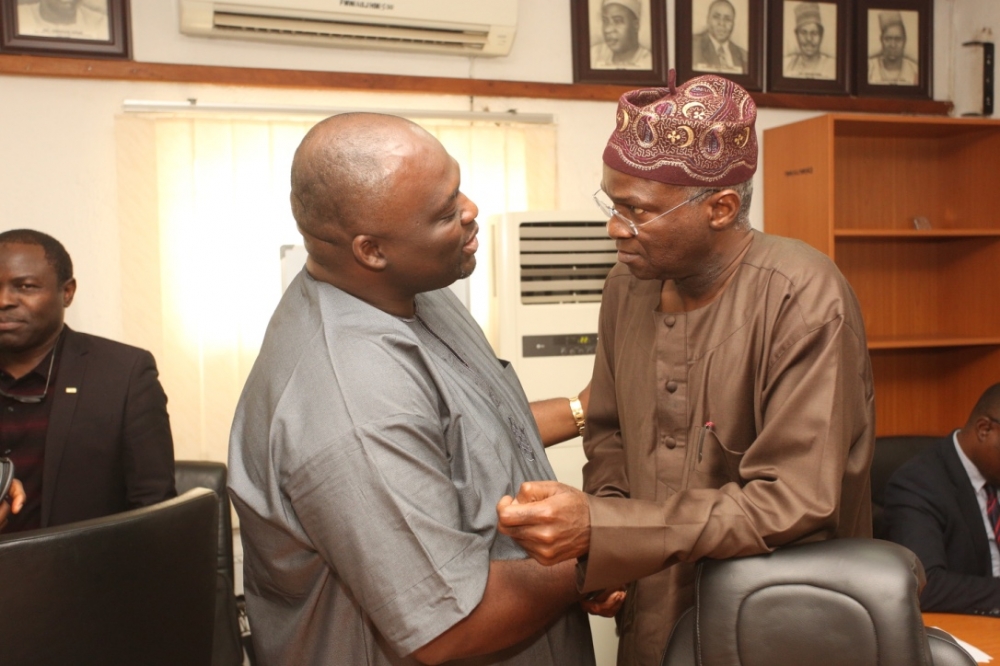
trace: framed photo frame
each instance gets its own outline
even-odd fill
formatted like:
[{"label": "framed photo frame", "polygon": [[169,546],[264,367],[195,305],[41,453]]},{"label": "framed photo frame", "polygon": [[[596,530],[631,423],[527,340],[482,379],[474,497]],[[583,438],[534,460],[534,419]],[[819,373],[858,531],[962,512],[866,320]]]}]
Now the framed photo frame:
[{"label": "framed photo frame", "polygon": [[6,53],[127,59],[131,57],[130,44],[129,0],[0,0],[0,53]]},{"label": "framed photo frame", "polygon": [[675,11],[676,19],[674,40],[679,83],[703,74],[716,74],[730,79],[751,91],[763,91],[763,3],[756,0],[676,0]]},{"label": "framed photo frame", "polygon": [[666,3],[662,0],[571,0],[571,10],[574,82],[627,85],[665,85],[667,80],[666,53]]},{"label": "framed photo frame", "polygon": [[850,79],[852,56],[849,37],[852,16],[851,9],[853,3],[847,0],[772,0],[768,7],[768,91],[778,92],[847,95],[851,92]]},{"label": "framed photo frame", "polygon": [[931,0],[858,0],[856,21],[857,47],[855,73],[856,91],[859,96],[930,98],[931,94],[933,4]]}]

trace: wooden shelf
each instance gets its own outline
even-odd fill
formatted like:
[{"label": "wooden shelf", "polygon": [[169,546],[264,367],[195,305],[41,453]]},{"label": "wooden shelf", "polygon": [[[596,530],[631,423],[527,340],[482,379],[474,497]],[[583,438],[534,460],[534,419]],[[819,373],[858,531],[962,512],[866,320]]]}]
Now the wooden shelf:
[{"label": "wooden shelf", "polygon": [[[313,71],[147,63],[124,60],[91,59],[17,55],[0,55],[0,75],[189,83],[259,87],[356,90],[472,96],[539,98],[590,101],[617,101],[623,92],[638,86],[550,83]],[[802,95],[767,93],[751,93],[754,100],[762,108],[863,112],[882,114],[923,114],[945,116],[952,110],[952,102],[820,95]]]},{"label": "wooden shelf", "polygon": [[[764,195],[765,231],[802,239],[832,258],[855,290],[863,314],[875,383],[877,435],[937,434],[963,422],[980,394],[1000,376],[1000,307],[995,276],[1000,260],[1000,189],[994,184],[1000,168],[1000,122],[994,120],[917,117],[852,116],[829,114],[765,131]],[[928,230],[912,229],[913,218],[925,216],[933,227]]]},{"label": "wooden shelf", "polygon": [[869,350],[952,348],[982,346],[1000,346],[1000,336],[994,337],[968,338],[926,338],[904,339],[892,339],[871,337],[867,340]]},{"label": "wooden shelf", "polygon": [[985,238],[1000,238],[1000,228],[994,229],[932,229],[928,230],[886,229],[834,229],[834,237],[839,238],[849,238],[903,240],[929,240],[933,241],[945,239]]}]

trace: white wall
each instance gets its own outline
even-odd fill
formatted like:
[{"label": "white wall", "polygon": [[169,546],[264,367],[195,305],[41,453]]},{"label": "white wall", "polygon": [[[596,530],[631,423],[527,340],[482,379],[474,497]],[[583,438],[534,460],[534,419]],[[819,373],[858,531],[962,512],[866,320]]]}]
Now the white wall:
[{"label": "white wall", "polygon": [[[979,112],[981,108],[982,92],[981,78],[982,74],[982,50],[978,47],[963,47],[961,43],[975,40],[992,41],[1000,38],[1000,2],[996,0],[954,0],[954,19],[949,42],[955,54],[950,78],[956,83],[950,97],[954,102],[956,115]],[[1000,108],[995,104],[996,109],[992,117],[1000,117]]]}]

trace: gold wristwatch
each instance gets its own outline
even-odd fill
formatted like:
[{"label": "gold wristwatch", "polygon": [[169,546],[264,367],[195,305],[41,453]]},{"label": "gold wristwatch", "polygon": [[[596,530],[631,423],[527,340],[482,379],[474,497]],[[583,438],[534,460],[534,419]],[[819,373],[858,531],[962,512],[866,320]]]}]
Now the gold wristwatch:
[{"label": "gold wristwatch", "polygon": [[585,430],[585,416],[583,408],[578,396],[574,396],[569,399],[569,404],[572,415],[580,436],[583,437]]}]

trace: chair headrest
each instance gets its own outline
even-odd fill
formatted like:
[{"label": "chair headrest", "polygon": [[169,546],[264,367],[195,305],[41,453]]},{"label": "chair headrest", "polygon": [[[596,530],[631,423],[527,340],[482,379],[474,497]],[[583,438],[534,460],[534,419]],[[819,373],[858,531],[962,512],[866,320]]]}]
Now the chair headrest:
[{"label": "chair headrest", "polygon": [[730,664],[801,663],[804,659],[815,666],[878,664],[886,666],[930,665],[931,661],[918,603],[918,594],[925,580],[921,564],[912,552],[893,543],[867,539],[839,539],[779,549],[771,554],[703,563],[696,590],[696,617],[700,664]]}]

